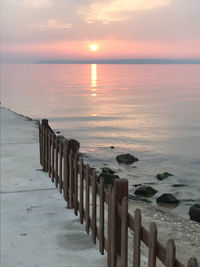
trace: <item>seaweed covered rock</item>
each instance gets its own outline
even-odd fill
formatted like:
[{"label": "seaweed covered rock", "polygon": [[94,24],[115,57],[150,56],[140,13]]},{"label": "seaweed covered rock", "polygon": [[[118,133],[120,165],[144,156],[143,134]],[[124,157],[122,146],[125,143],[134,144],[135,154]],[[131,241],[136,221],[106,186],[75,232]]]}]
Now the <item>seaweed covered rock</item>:
[{"label": "seaweed covered rock", "polygon": [[131,164],[135,162],[139,161],[139,159],[133,155],[129,154],[120,154],[122,155],[118,155],[116,158],[117,162],[120,163]]},{"label": "seaweed covered rock", "polygon": [[159,174],[156,175],[157,179],[162,181],[163,180],[169,177],[169,176],[173,176],[174,175],[168,172],[163,172],[165,173]]},{"label": "seaweed covered rock", "polygon": [[112,185],[114,184],[114,180],[117,179],[119,179],[119,176],[114,174],[116,172],[114,171],[110,168],[106,167],[102,168],[102,170],[99,176],[99,180],[102,176],[104,180],[104,184],[107,185]]},{"label": "seaweed covered rock", "polygon": [[135,194],[138,195],[149,197],[150,197],[157,193],[157,190],[156,190],[150,186],[144,185],[143,185],[139,187],[135,190]]},{"label": "seaweed covered rock", "polygon": [[170,204],[178,204],[179,202],[179,201],[173,194],[169,193],[165,193],[163,194],[159,197],[157,199],[157,203]]},{"label": "seaweed covered rock", "polygon": [[200,222],[200,204],[194,204],[190,209],[188,214],[189,214],[191,220],[198,222]]}]

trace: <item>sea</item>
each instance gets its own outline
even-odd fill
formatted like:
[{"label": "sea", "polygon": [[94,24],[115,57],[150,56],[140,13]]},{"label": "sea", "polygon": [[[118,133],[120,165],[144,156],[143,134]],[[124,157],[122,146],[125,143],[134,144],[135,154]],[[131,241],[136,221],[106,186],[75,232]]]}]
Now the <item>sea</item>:
[{"label": "sea", "polygon": [[[44,64],[3,64],[1,68],[1,104],[5,107],[35,119],[48,119],[51,127],[65,137],[76,139],[80,142],[80,151],[85,163],[88,163],[100,173],[102,167],[112,168],[120,178],[126,178],[129,182],[129,194],[133,195],[139,183],[151,186],[158,191],[152,198],[142,199],[154,207],[158,207],[156,199],[164,193],[172,193],[181,203],[176,207],[165,207],[165,211],[184,218],[189,218],[188,213],[190,207],[195,203],[200,203],[200,65],[140,64]],[[139,161],[130,165],[118,164],[116,160],[116,155],[130,153],[137,157]],[[156,174],[168,172],[174,175],[162,181],[157,180]]]}]

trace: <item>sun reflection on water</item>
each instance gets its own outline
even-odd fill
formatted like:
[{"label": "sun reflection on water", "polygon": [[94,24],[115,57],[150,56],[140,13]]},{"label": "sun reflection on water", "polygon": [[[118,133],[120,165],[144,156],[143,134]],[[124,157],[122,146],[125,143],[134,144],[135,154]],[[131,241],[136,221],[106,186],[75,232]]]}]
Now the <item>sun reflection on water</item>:
[{"label": "sun reflection on water", "polygon": [[[91,96],[93,100],[91,101],[94,103],[96,103],[96,100],[95,99],[97,95],[96,93],[97,79],[97,65],[95,64],[91,64],[91,89],[92,93],[91,91]],[[98,116],[96,115],[98,114],[95,113],[91,114],[91,116]]]},{"label": "sun reflection on water", "polygon": [[96,90],[97,82],[97,65],[95,64],[91,64],[91,87],[92,91],[95,91]]}]

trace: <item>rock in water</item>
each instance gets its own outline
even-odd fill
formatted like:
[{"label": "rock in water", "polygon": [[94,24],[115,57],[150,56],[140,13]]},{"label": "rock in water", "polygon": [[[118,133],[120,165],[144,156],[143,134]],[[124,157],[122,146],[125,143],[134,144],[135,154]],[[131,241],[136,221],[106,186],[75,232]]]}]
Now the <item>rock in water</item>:
[{"label": "rock in water", "polygon": [[173,176],[173,174],[166,172],[165,172],[161,174],[157,174],[156,176],[158,180],[163,180],[169,177],[169,176]]},{"label": "rock in water", "polygon": [[163,194],[159,197],[157,199],[157,203],[170,204],[178,204],[179,202],[179,201],[173,194],[169,193],[165,193]]},{"label": "rock in water", "polygon": [[116,158],[116,159],[118,162],[119,163],[131,164],[138,161],[139,159],[136,157],[130,154],[120,154],[122,155],[118,155]]},{"label": "rock in water", "polygon": [[99,178],[103,177],[104,179],[104,184],[107,185],[112,185],[114,184],[114,180],[117,179],[119,179],[119,176],[118,175],[114,175],[115,171],[114,172],[111,168],[105,167],[103,168],[102,169],[102,170],[99,176]]},{"label": "rock in water", "polygon": [[132,195],[133,194],[128,194],[128,199],[133,200],[137,200],[136,196]]},{"label": "rock in water", "polygon": [[115,171],[108,167],[103,167],[102,170],[101,174],[114,174],[115,172]]},{"label": "rock in water", "polygon": [[194,204],[190,209],[188,214],[190,215],[190,219],[197,222],[200,222],[200,204]]},{"label": "rock in water", "polygon": [[135,190],[135,194],[138,195],[140,195],[148,197],[150,197],[157,193],[157,190],[156,190],[150,186],[143,185],[139,187]]}]

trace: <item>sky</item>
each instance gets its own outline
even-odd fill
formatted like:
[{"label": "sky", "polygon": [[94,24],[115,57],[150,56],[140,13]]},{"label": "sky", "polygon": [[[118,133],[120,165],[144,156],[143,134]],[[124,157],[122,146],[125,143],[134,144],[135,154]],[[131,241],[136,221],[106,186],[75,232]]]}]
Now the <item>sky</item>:
[{"label": "sky", "polygon": [[[87,59],[115,59],[138,58],[170,58],[177,59],[181,58],[200,59],[200,0],[92,0],[1,0],[1,56],[3,62],[34,62],[39,60],[58,59],[68,59],[72,60]],[[92,43],[96,45],[96,51],[92,51],[91,47]]]}]

